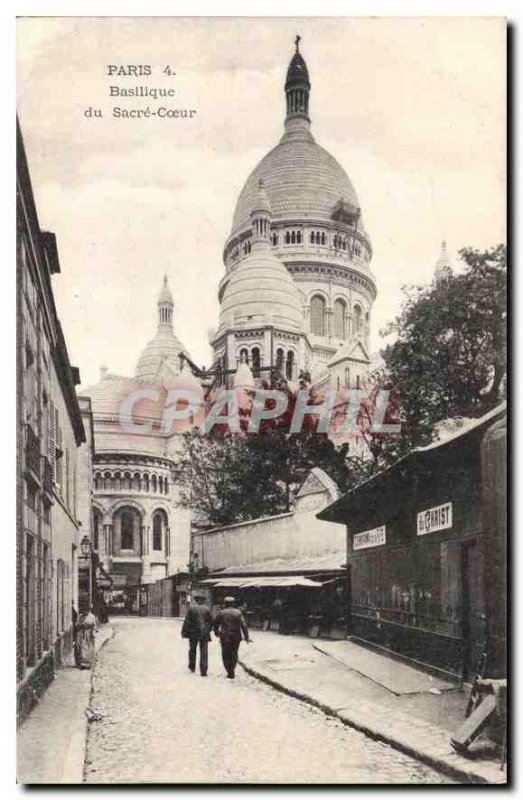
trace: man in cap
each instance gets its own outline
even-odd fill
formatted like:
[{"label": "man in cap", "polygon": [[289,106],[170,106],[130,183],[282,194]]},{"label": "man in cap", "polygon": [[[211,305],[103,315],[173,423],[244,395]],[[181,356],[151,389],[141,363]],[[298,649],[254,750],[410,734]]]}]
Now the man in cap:
[{"label": "man in cap", "polygon": [[198,644],[200,649],[200,673],[202,677],[207,676],[208,662],[208,643],[211,639],[210,635],[213,625],[213,619],[209,608],[205,603],[205,596],[200,593],[196,593],[193,597],[195,603],[190,605],[187,611],[182,628],[181,636],[189,640],[189,670],[194,673],[196,666],[196,656]]},{"label": "man in cap", "polygon": [[239,647],[242,637],[242,633],[246,642],[250,642],[249,634],[246,622],[240,610],[234,607],[235,599],[234,597],[229,596],[224,598],[224,608],[218,612],[215,618],[214,625],[214,632],[220,639],[222,651],[222,660],[229,679],[234,679]]}]

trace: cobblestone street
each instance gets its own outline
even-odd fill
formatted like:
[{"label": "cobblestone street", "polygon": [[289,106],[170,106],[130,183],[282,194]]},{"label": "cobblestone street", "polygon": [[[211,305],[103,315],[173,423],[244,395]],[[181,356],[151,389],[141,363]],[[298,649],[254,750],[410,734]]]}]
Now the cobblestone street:
[{"label": "cobblestone street", "polygon": [[92,707],[102,718],[89,726],[85,778],[88,783],[177,782],[240,783],[388,783],[438,784],[451,782],[448,778],[385,745],[372,740],[299,701],[284,695],[250,677],[239,666],[235,682],[226,680],[221,663],[219,644],[214,640],[209,647],[210,668],[207,679],[189,673],[186,664],[187,644],[180,636],[180,621],[167,619],[140,619],[123,617],[111,619],[116,634],[103,648],[95,668]]}]

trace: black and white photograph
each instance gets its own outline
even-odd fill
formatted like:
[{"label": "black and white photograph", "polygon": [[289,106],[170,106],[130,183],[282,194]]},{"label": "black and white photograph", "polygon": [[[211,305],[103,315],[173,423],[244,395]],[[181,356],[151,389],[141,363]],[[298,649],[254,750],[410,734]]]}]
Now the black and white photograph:
[{"label": "black and white photograph", "polygon": [[481,14],[465,16],[240,16],[19,16],[16,22],[16,265],[5,267],[16,277],[16,482],[16,596],[5,612],[16,619],[16,777],[18,785],[319,786],[502,786],[510,783],[508,676],[507,441],[507,41],[511,30],[507,17]]}]

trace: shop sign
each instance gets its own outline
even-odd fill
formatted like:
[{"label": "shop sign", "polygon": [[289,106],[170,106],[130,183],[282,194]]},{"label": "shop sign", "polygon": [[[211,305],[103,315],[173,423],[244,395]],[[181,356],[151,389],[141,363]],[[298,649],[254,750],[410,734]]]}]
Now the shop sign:
[{"label": "shop sign", "polygon": [[356,550],[379,546],[386,543],[386,526],[382,526],[355,534],[353,538],[353,549]]},{"label": "shop sign", "polygon": [[422,535],[447,529],[452,528],[452,503],[451,502],[422,511],[417,514],[417,535]]}]

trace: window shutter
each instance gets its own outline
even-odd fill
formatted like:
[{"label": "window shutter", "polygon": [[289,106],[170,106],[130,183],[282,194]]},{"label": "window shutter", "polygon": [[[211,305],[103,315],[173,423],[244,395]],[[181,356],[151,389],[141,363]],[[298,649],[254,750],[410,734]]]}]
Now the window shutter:
[{"label": "window shutter", "polygon": [[56,482],[56,455],[55,450],[56,446],[55,439],[55,408],[53,403],[49,400],[48,411],[48,457],[51,467],[52,481]]}]

